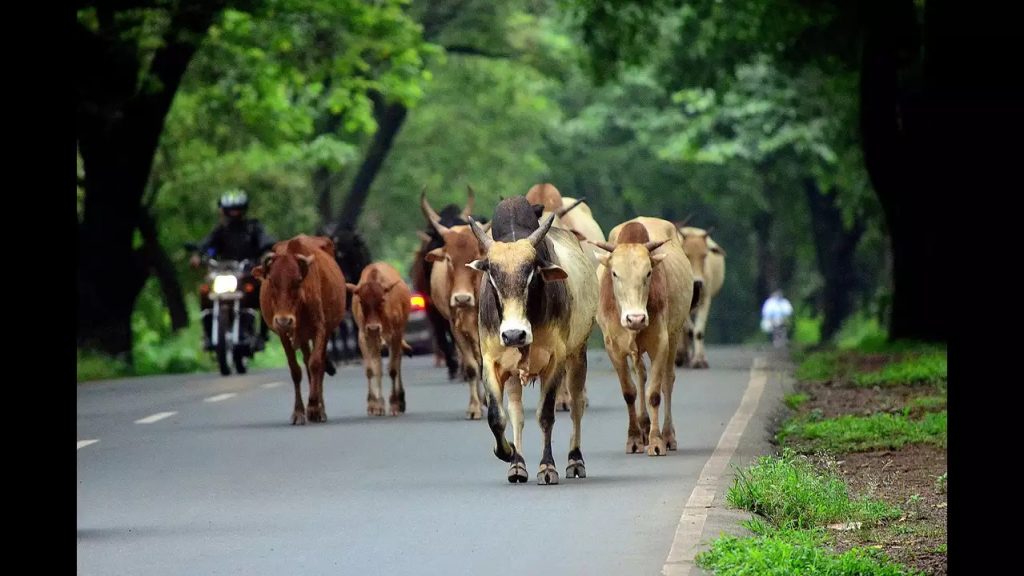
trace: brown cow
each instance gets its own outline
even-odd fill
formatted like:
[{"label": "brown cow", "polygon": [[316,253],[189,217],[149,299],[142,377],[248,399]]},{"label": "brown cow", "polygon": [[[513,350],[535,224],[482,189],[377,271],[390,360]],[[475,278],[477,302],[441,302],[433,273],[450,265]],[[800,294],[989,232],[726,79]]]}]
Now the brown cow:
[{"label": "brown cow", "polygon": [[[333,376],[335,369],[326,356],[327,336],[342,321],[345,311],[345,283],[343,275],[335,260],[333,243],[329,238],[300,235],[289,240],[275,243],[272,254],[253,270],[253,276],[262,283],[260,301],[263,318],[279,336],[289,364],[295,392],[295,401],[291,424],[305,424],[307,420],[314,422],[326,422],[326,414],[323,399],[323,385],[324,371]],[[300,386],[302,373],[295,356],[296,348],[302,351],[309,382],[308,406],[304,412]]]},{"label": "brown cow", "polygon": [[421,194],[421,208],[425,216],[443,240],[444,245],[426,253],[425,259],[436,264],[432,269],[430,283],[431,299],[438,310],[450,323],[463,368],[463,374],[469,385],[470,396],[465,418],[473,420],[482,418],[482,406],[486,406],[485,393],[480,375],[480,360],[478,326],[478,292],[482,273],[470,267],[470,263],[485,256],[470,226],[459,225],[450,227],[441,224],[441,217],[430,207],[425,190]]},{"label": "brown cow", "polygon": [[[639,217],[614,227],[609,236],[611,242],[595,244],[610,253],[602,255],[598,275],[600,279],[600,304],[597,320],[603,332],[606,350],[618,376],[628,415],[626,453],[642,452],[646,444],[648,456],[660,456],[677,447],[671,405],[675,374],[672,364],[674,353],[688,317],[694,290],[693,272],[672,223],[658,218]],[[639,394],[630,379],[627,362],[631,358],[638,378]],[[651,372],[648,380],[642,357],[646,353],[650,359]],[[659,415],[664,399],[665,425],[659,429]],[[634,402],[639,396],[641,416],[638,423]]]},{"label": "brown cow", "polygon": [[357,285],[345,284],[353,294],[353,313],[359,332],[359,341],[368,380],[367,414],[373,416],[384,416],[382,385],[381,345],[386,345],[389,350],[389,372],[392,382],[392,389],[390,397],[390,414],[394,416],[405,412],[406,405],[401,373],[401,360],[403,352],[411,351],[411,347],[403,340],[410,309],[410,289],[402,280],[398,271],[387,263],[377,262],[365,268]]}]

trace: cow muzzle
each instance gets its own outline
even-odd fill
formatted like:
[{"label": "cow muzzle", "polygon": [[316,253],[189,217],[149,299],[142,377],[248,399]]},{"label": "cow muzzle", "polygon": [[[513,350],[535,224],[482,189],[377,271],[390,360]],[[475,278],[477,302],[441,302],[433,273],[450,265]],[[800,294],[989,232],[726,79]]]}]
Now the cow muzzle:
[{"label": "cow muzzle", "polygon": [[474,295],[470,293],[453,293],[450,300],[450,306],[454,308],[465,307],[469,307],[473,306],[475,302]]},{"label": "cow muzzle", "polygon": [[275,328],[278,332],[282,332],[289,335],[295,328],[295,317],[292,315],[278,315],[274,317],[273,321]]},{"label": "cow muzzle", "polygon": [[630,313],[626,314],[623,314],[621,321],[623,327],[634,331],[641,330],[647,327],[649,323],[648,315],[645,313]]},{"label": "cow muzzle", "polygon": [[368,333],[373,334],[380,334],[382,327],[380,323],[372,323],[366,325],[366,329]]}]

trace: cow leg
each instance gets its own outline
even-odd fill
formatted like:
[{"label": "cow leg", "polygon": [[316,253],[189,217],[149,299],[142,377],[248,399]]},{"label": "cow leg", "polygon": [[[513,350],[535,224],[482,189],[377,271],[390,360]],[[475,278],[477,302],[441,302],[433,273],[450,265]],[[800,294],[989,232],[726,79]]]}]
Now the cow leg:
[{"label": "cow leg", "polygon": [[693,335],[692,323],[688,318],[678,342],[674,363],[676,367],[682,367],[688,363]]},{"label": "cow leg", "polygon": [[456,340],[464,367],[464,375],[469,387],[469,403],[466,412],[466,419],[477,420],[482,418],[482,409],[480,397],[481,386],[478,361],[472,345],[471,337],[460,330],[455,330]]},{"label": "cow leg", "polygon": [[566,478],[586,478],[585,465],[581,450],[581,421],[586,408],[585,384],[587,371],[587,363],[586,348],[584,347],[578,354],[567,359],[568,366],[565,380],[568,384],[572,400],[571,416],[573,428],[570,440],[570,448],[568,456],[568,464],[566,471]]},{"label": "cow leg", "polygon": [[628,420],[626,450],[627,454],[643,452],[645,446],[642,433],[638,423],[635,405],[637,390],[632,381],[628,366],[627,354],[614,345],[611,339],[605,338],[605,346],[618,377],[624,401],[627,408]]},{"label": "cow leg", "polygon": [[292,346],[290,340],[286,337],[280,339],[285,352],[294,386],[294,403],[293,412],[291,420],[293,425],[299,424],[303,425],[306,424],[306,418],[301,391],[302,370],[296,358],[296,352]]},{"label": "cow leg", "polygon": [[677,450],[677,443],[672,415],[672,395],[676,378],[676,372],[670,364],[671,360],[670,356],[672,351],[676,349],[677,340],[682,336],[677,334],[675,338],[670,338],[669,342],[665,355],[665,376],[663,388],[663,396],[665,411],[665,416],[662,428],[662,434],[666,447],[669,451],[673,451]]},{"label": "cow leg", "polygon": [[457,376],[459,367],[454,348],[454,338],[451,332],[449,320],[445,318],[436,307],[432,305],[427,305],[427,315],[433,329],[435,340],[443,355],[447,365],[449,380],[453,379]]},{"label": "cow leg", "polygon": [[522,434],[524,427],[524,414],[522,402],[523,387],[517,376],[513,376],[506,383],[508,390],[508,408],[513,431],[513,443],[516,453],[509,471],[509,481],[528,482],[528,475],[523,454],[523,447]]},{"label": "cow leg", "polygon": [[704,335],[710,307],[710,298],[705,298],[696,311],[696,317],[693,330],[693,357],[690,364],[691,367],[697,369],[705,369],[709,368],[704,345]]},{"label": "cow leg", "polygon": [[322,326],[317,331],[313,339],[312,357],[310,363],[310,368],[316,381],[316,391],[317,395],[315,404],[310,398],[310,403],[314,409],[314,413],[310,416],[310,420],[316,422],[327,422],[324,398],[324,385],[325,373],[335,374],[334,368],[326,354],[328,333]]},{"label": "cow leg", "polygon": [[364,332],[360,331],[359,340],[365,371],[368,381],[367,412],[368,416],[383,416],[384,412],[381,388],[381,374],[382,370],[380,348],[380,339],[378,335],[367,337]]},{"label": "cow leg", "polygon": [[646,387],[647,405],[650,418],[647,451],[648,456],[661,456],[667,454],[667,449],[659,428],[660,418],[660,406],[662,402],[662,392],[667,376],[666,372],[671,373],[672,369],[667,335],[663,329],[659,334],[650,334],[647,338],[653,338],[652,346],[648,348],[651,359],[650,377]]},{"label": "cow leg", "polygon": [[405,395],[401,372],[401,361],[404,354],[401,346],[402,342],[403,333],[396,331],[391,340],[389,352],[389,373],[392,383],[392,388],[389,401],[390,405],[390,412],[393,417],[400,413],[404,413],[406,408]]},{"label": "cow leg", "polygon": [[564,383],[565,370],[564,365],[555,372],[550,383],[544,382],[541,401],[537,411],[537,415],[542,434],[543,451],[538,470],[537,481],[538,485],[549,485],[558,484],[559,477],[552,453],[551,442],[552,431],[555,419],[555,413],[554,406],[557,393]]},{"label": "cow leg", "polygon": [[493,451],[496,457],[505,462],[511,463],[508,473],[508,481],[512,483],[528,481],[524,460],[517,450],[515,445],[511,445],[505,436],[505,429],[507,421],[507,414],[503,404],[505,379],[509,375],[498,372],[496,364],[485,357],[483,366],[484,370],[484,379],[488,388],[488,424],[495,439],[495,447]]},{"label": "cow leg", "polygon": [[301,343],[301,349],[307,373],[307,378],[309,382],[309,395],[307,401],[306,413],[308,421],[313,422],[321,422],[326,419],[320,412],[322,401],[321,389],[324,367],[322,359],[317,358],[317,346],[316,341],[312,342],[312,348],[309,341]]},{"label": "cow leg", "polygon": [[637,377],[638,394],[639,404],[638,409],[639,427],[641,434],[641,438],[644,446],[648,445],[650,440],[649,435],[649,431],[651,422],[647,407],[647,390],[649,387],[648,374],[643,359],[643,355],[638,351],[631,354],[632,363]]}]

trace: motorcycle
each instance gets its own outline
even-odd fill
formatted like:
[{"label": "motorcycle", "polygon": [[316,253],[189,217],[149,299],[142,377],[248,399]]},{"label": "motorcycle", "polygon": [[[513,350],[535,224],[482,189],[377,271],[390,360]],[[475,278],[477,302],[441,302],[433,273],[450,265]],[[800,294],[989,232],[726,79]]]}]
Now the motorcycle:
[{"label": "motorcycle", "polygon": [[[231,375],[232,363],[237,374],[245,374],[247,370],[247,359],[253,358],[255,352],[263,348],[257,328],[260,313],[255,280],[251,275],[251,261],[218,260],[204,255],[203,259],[208,269],[206,280],[200,287],[201,298],[209,298],[212,305],[200,312],[205,326],[208,317],[210,322],[209,338],[204,349],[215,352],[221,375]],[[185,247],[194,251],[195,246],[190,244]]]}]

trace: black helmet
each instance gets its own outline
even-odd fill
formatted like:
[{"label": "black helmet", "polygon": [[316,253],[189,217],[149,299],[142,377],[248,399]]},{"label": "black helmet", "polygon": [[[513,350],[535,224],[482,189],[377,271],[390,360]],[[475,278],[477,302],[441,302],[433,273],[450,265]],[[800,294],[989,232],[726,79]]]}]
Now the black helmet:
[{"label": "black helmet", "polygon": [[247,210],[249,201],[247,195],[244,191],[238,190],[231,190],[223,194],[218,201],[218,206],[222,209],[236,209]]}]

